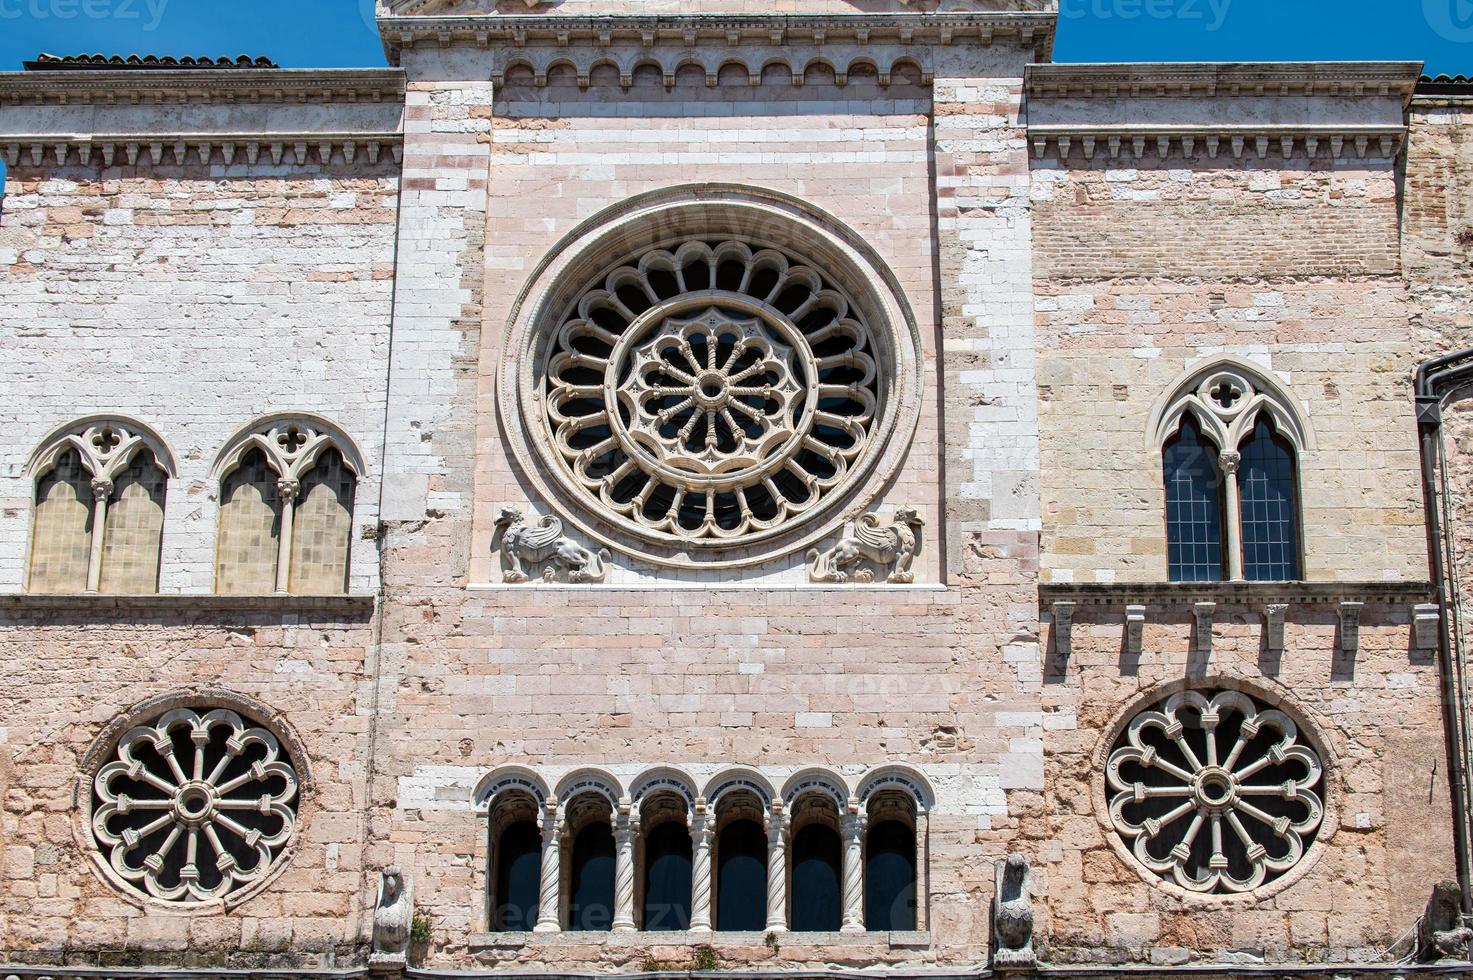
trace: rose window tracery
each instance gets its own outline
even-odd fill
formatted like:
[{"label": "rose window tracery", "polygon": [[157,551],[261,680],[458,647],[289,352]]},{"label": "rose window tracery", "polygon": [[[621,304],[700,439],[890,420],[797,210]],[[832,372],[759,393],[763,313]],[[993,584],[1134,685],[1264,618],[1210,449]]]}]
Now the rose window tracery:
[{"label": "rose window tracery", "polygon": [[586,288],[570,306],[546,355],[541,385],[546,427],[562,467],[590,502],[657,540],[708,546],[743,542],[786,525],[815,508],[841,486],[872,444],[884,396],[882,347],[855,303],[841,289],[795,255],[734,240],[697,240],[629,255]]},{"label": "rose window tracery", "polygon": [[297,823],[298,772],[274,735],[224,708],[198,713],[183,707],[121,735],[110,761],[100,768],[93,781],[92,831],[112,870],[137,889],[164,901],[187,903],[217,900],[264,877],[290,839]]},{"label": "rose window tracery", "polygon": [[1266,707],[1239,691],[1208,693],[1189,691],[1176,694],[1134,717],[1116,742],[1106,767],[1110,820],[1142,866],[1192,892],[1248,892],[1286,873],[1300,861],[1315,838],[1325,814],[1320,795],[1324,772],[1318,753],[1302,741],[1297,725],[1284,712]]}]

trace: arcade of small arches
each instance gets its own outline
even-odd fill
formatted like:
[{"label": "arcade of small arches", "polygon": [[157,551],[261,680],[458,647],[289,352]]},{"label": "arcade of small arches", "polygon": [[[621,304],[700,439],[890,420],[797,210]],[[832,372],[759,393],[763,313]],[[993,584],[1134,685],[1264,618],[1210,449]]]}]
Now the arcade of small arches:
[{"label": "arcade of small arches", "polygon": [[579,769],[550,786],[535,772],[518,766],[498,770],[485,777],[475,796],[478,814],[486,821],[485,923],[492,932],[615,932],[652,931],[798,933],[927,930],[925,882],[927,822],[935,797],[924,775],[905,766],[883,766],[852,784],[827,769],[802,769],[778,788],[757,771],[739,767],[719,772],[702,786],[681,770],[662,766],[645,772],[625,786],[605,770]]}]

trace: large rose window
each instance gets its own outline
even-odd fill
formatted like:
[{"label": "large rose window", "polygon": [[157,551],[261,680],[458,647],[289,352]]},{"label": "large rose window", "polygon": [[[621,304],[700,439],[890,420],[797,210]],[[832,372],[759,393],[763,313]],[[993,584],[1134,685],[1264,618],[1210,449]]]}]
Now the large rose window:
[{"label": "large rose window", "polygon": [[288,842],[296,826],[297,773],[274,735],[230,710],[218,709],[201,713],[183,708],[167,712],[154,722],[127,731],[117,742],[113,760],[100,767],[93,781],[92,829],[99,847],[118,876],[147,895],[165,901],[188,903],[216,900],[265,876]]},{"label": "large rose window", "polygon": [[1133,718],[1115,745],[1107,763],[1110,820],[1143,866],[1191,892],[1247,892],[1283,875],[1300,862],[1325,817],[1320,795],[1324,772],[1318,753],[1302,741],[1296,724],[1282,711],[1266,708],[1238,690],[1208,694],[1191,691],[1176,694]]},{"label": "large rose window", "polygon": [[873,442],[884,394],[882,368],[885,351],[853,300],[820,272],[794,255],[741,241],[700,239],[629,255],[586,287],[569,306],[548,349],[540,383],[548,434],[560,463],[587,500],[656,540],[712,547],[741,542],[793,522],[822,503],[845,482]]}]

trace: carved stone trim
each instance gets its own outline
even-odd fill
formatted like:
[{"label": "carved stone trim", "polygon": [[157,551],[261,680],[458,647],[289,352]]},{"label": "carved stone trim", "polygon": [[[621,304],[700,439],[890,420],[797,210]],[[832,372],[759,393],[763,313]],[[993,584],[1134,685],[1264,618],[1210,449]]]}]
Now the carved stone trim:
[{"label": "carved stone trim", "polygon": [[844,48],[888,44],[913,46],[921,51],[932,45],[1015,43],[1032,49],[1036,58],[1046,60],[1051,56],[1057,18],[1054,12],[1024,0],[1010,10],[970,13],[857,13],[758,15],[719,14],[619,15],[537,15],[387,16],[379,18],[379,28],[390,63],[397,63],[404,48],[427,42],[443,47],[463,43],[500,53],[555,44],[571,56],[634,45],[647,49],[652,59],[662,60],[662,52],[682,52],[687,56],[708,53],[718,65],[732,56],[744,61],[750,49],[788,49],[802,45],[836,53]]},{"label": "carved stone trim", "polygon": [[1370,95],[1412,97],[1422,67],[1416,62],[1252,62],[1248,63],[1146,63],[1034,64],[1026,67],[1026,88],[1028,96],[1079,99],[1117,99],[1122,97],[1211,98],[1230,96],[1294,97],[1315,96],[1362,98]]},{"label": "carved stone trim", "polygon": [[1034,916],[1031,899],[1032,879],[1030,862],[1023,854],[1013,853],[994,863],[995,879],[993,906],[994,971],[1003,972],[1033,969],[1037,963],[1033,944]]},{"label": "carved stone trim", "polygon": [[396,164],[402,162],[403,134],[386,132],[270,134],[230,133],[207,134],[195,133],[150,133],[137,134],[48,136],[0,134],[0,153],[9,167],[82,165],[107,167],[139,164],[192,166],[270,163],[274,166],[318,164],[326,165],[335,160],[350,164],[361,158],[371,164],[390,156]]},{"label": "carved stone trim", "polygon": [[1187,125],[1175,127],[1156,125],[1094,125],[1082,124],[1029,126],[1029,139],[1035,159],[1052,155],[1061,161],[1067,161],[1076,146],[1085,161],[1097,158],[1145,160],[1153,156],[1162,160],[1174,157],[1189,159],[1270,159],[1360,158],[1390,160],[1397,156],[1406,137],[1406,128],[1380,125],[1351,126],[1271,125]]},{"label": "carved stone trim", "polygon": [[1359,601],[1369,605],[1389,605],[1403,607],[1432,601],[1430,583],[1419,581],[1376,582],[1349,581],[1284,583],[1254,582],[1186,583],[1046,583],[1039,586],[1040,611],[1045,613],[1055,601],[1072,600],[1083,606],[1123,606],[1129,604],[1144,604],[1154,606],[1185,606],[1200,601],[1212,601],[1224,607],[1247,607],[1258,609],[1269,603],[1285,603],[1295,606],[1336,607],[1343,601]]},{"label": "carved stone trim", "polygon": [[285,104],[349,102],[402,102],[406,76],[398,68],[356,69],[305,69],[157,70],[12,72],[0,73],[0,105],[66,105],[85,104],[122,105],[211,102],[257,104]]}]

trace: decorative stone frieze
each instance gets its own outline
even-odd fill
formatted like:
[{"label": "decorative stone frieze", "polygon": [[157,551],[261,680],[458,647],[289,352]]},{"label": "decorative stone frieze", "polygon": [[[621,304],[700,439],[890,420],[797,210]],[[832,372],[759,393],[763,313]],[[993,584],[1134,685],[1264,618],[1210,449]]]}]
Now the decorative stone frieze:
[{"label": "decorative stone frieze", "polygon": [[1419,67],[1411,63],[1284,64],[1273,65],[1133,64],[1099,65],[1037,64],[1027,67],[1028,135],[1035,158],[1053,154],[1067,162],[1077,147],[1082,160],[1129,158],[1240,159],[1395,158],[1405,139],[1406,127],[1403,113],[1415,87]]},{"label": "decorative stone frieze", "polygon": [[0,151],[9,167],[55,165],[137,166],[142,163],[158,166],[168,163],[178,166],[243,163],[249,165],[270,162],[273,166],[341,163],[352,164],[358,159],[374,165],[382,158],[402,163],[402,136],[391,133],[325,133],[273,134],[272,139],[249,133],[195,134],[142,134],[30,137],[16,138],[0,132]]},{"label": "decorative stone frieze", "polygon": [[611,556],[607,548],[595,552],[579,545],[563,534],[563,523],[558,517],[547,515],[530,523],[519,508],[509,507],[503,509],[496,523],[498,533],[496,545],[502,561],[504,583],[524,583],[530,580],[529,567],[545,582],[563,581],[576,584],[599,583],[606,579]]},{"label": "decorative stone frieze", "polygon": [[492,78],[498,83],[511,64],[525,63],[545,79],[548,65],[564,60],[585,80],[594,64],[610,63],[625,77],[636,64],[652,63],[669,79],[682,64],[699,64],[710,79],[724,66],[733,62],[744,66],[749,76],[759,76],[768,64],[781,63],[801,86],[805,67],[817,61],[842,76],[861,63],[889,72],[891,60],[902,54],[930,79],[932,48],[995,43],[1023,45],[1044,61],[1052,49],[1056,16],[1043,5],[1023,0],[989,12],[863,14],[785,13],[780,16],[749,14],[598,15],[380,16],[379,27],[390,62],[397,64],[404,50],[424,43],[438,46],[467,45],[491,50],[495,61]]},{"label": "decorative stone frieze", "polygon": [[807,554],[809,578],[812,582],[846,583],[852,579],[857,582],[868,583],[874,580],[875,572],[864,564],[877,566],[890,584],[905,584],[914,582],[913,561],[921,546],[921,531],[925,524],[915,507],[903,506],[898,508],[888,524],[882,524],[878,515],[873,513],[863,515],[834,547],[824,552],[814,549]]},{"label": "decorative stone frieze", "polygon": [[1131,719],[1117,741],[1106,766],[1110,821],[1144,869],[1194,893],[1247,893],[1286,873],[1301,861],[1325,817],[1319,791],[1324,772],[1318,752],[1301,739],[1298,726],[1283,711],[1267,708],[1240,691],[1188,691],[1172,695]]}]

